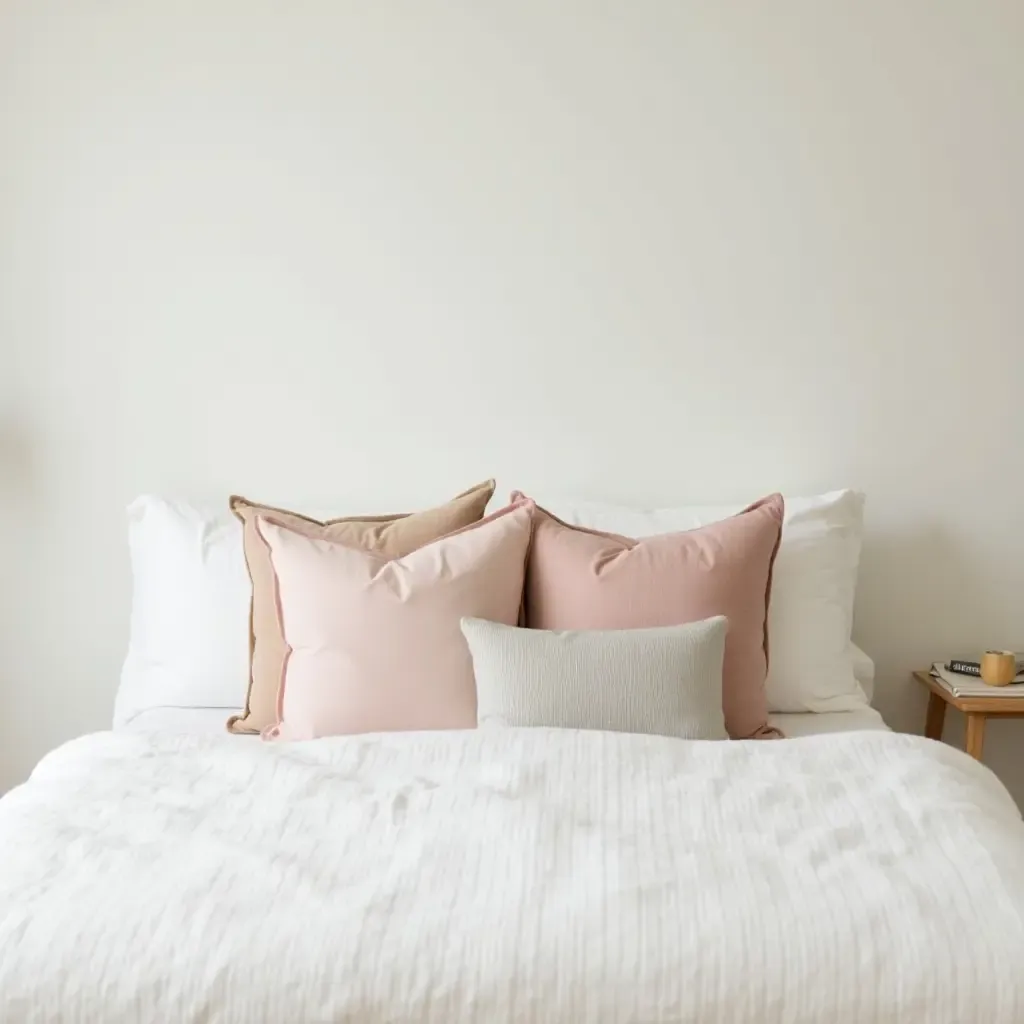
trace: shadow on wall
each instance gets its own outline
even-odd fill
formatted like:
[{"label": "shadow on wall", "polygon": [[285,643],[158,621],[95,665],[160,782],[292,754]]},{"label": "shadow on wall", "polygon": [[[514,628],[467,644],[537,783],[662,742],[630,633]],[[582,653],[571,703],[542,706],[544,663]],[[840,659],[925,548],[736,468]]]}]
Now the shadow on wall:
[{"label": "shadow on wall", "polygon": [[893,727],[920,733],[924,728],[925,692],[909,678],[910,672],[942,658],[971,652],[994,639],[990,637],[993,621],[988,596],[991,584],[982,562],[963,540],[938,524],[925,524],[915,530],[867,534],[861,560],[856,611],[855,637],[880,665],[875,702]]},{"label": "shadow on wall", "polygon": [[34,489],[35,467],[34,449],[30,431],[22,424],[12,420],[0,419],[0,508],[23,508],[32,501]]},{"label": "shadow on wall", "polygon": [[[37,449],[32,440],[32,434],[26,426],[10,418],[0,418],[0,579],[7,579],[8,585],[0,588],[0,646],[9,652],[19,640],[19,620],[13,602],[24,600],[20,590],[11,583],[10,575],[20,550],[26,542],[25,527],[37,513]],[[14,745],[9,742],[0,742],[0,793],[16,779],[14,762]],[[13,685],[9,672],[0,667],[0,694],[4,694],[7,687]]]}]

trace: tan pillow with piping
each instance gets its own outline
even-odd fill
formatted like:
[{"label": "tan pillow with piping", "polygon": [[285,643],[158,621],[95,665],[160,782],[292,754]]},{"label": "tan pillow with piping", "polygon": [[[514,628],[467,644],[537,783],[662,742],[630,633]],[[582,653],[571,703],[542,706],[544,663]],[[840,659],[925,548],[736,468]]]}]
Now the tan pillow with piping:
[{"label": "tan pillow with piping", "polygon": [[242,521],[244,552],[252,584],[252,598],[250,622],[250,680],[245,709],[242,715],[231,717],[226,725],[233,733],[259,733],[265,728],[277,724],[277,699],[287,650],[277,612],[274,572],[268,547],[256,528],[255,519],[261,517],[313,539],[323,539],[398,559],[437,539],[480,520],[495,488],[495,480],[488,480],[459,495],[444,505],[416,513],[344,518],[321,522],[293,512],[255,503],[237,495],[230,498],[231,511]]}]

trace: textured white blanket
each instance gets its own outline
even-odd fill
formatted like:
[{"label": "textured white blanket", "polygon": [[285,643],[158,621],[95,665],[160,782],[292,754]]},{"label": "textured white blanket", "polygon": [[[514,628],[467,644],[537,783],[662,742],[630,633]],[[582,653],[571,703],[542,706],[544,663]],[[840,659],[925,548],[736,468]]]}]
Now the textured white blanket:
[{"label": "textured white blanket", "polygon": [[828,1022],[986,1022],[1024,1021],[1024,823],[1007,793],[988,770],[948,747],[917,738],[871,733],[763,743],[691,743],[657,737],[525,730],[365,737],[275,747],[244,739],[97,734],[68,744],[42,760],[29,783],[0,800],[0,1022],[326,1022],[454,1024],[461,1022]]}]

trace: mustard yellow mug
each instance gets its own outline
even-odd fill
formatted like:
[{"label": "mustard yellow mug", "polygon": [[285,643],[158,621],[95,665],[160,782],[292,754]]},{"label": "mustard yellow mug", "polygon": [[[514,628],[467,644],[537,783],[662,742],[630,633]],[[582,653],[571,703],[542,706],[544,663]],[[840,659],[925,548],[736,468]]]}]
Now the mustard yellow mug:
[{"label": "mustard yellow mug", "polygon": [[988,650],[984,653],[981,660],[980,674],[983,681],[987,684],[994,686],[1003,686],[1012,682],[1016,674],[1016,653],[1007,651]]}]

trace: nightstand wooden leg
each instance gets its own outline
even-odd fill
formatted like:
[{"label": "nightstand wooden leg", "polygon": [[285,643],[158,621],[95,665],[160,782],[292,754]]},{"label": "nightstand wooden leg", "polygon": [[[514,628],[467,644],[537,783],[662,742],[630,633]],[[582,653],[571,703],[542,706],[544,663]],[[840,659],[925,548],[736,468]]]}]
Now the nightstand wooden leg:
[{"label": "nightstand wooden leg", "polygon": [[982,759],[986,719],[987,715],[974,713],[967,715],[966,744],[966,752],[971,756],[980,761]]},{"label": "nightstand wooden leg", "polygon": [[927,711],[925,730],[925,737],[941,741],[942,737],[947,703],[937,693],[930,693]]}]

